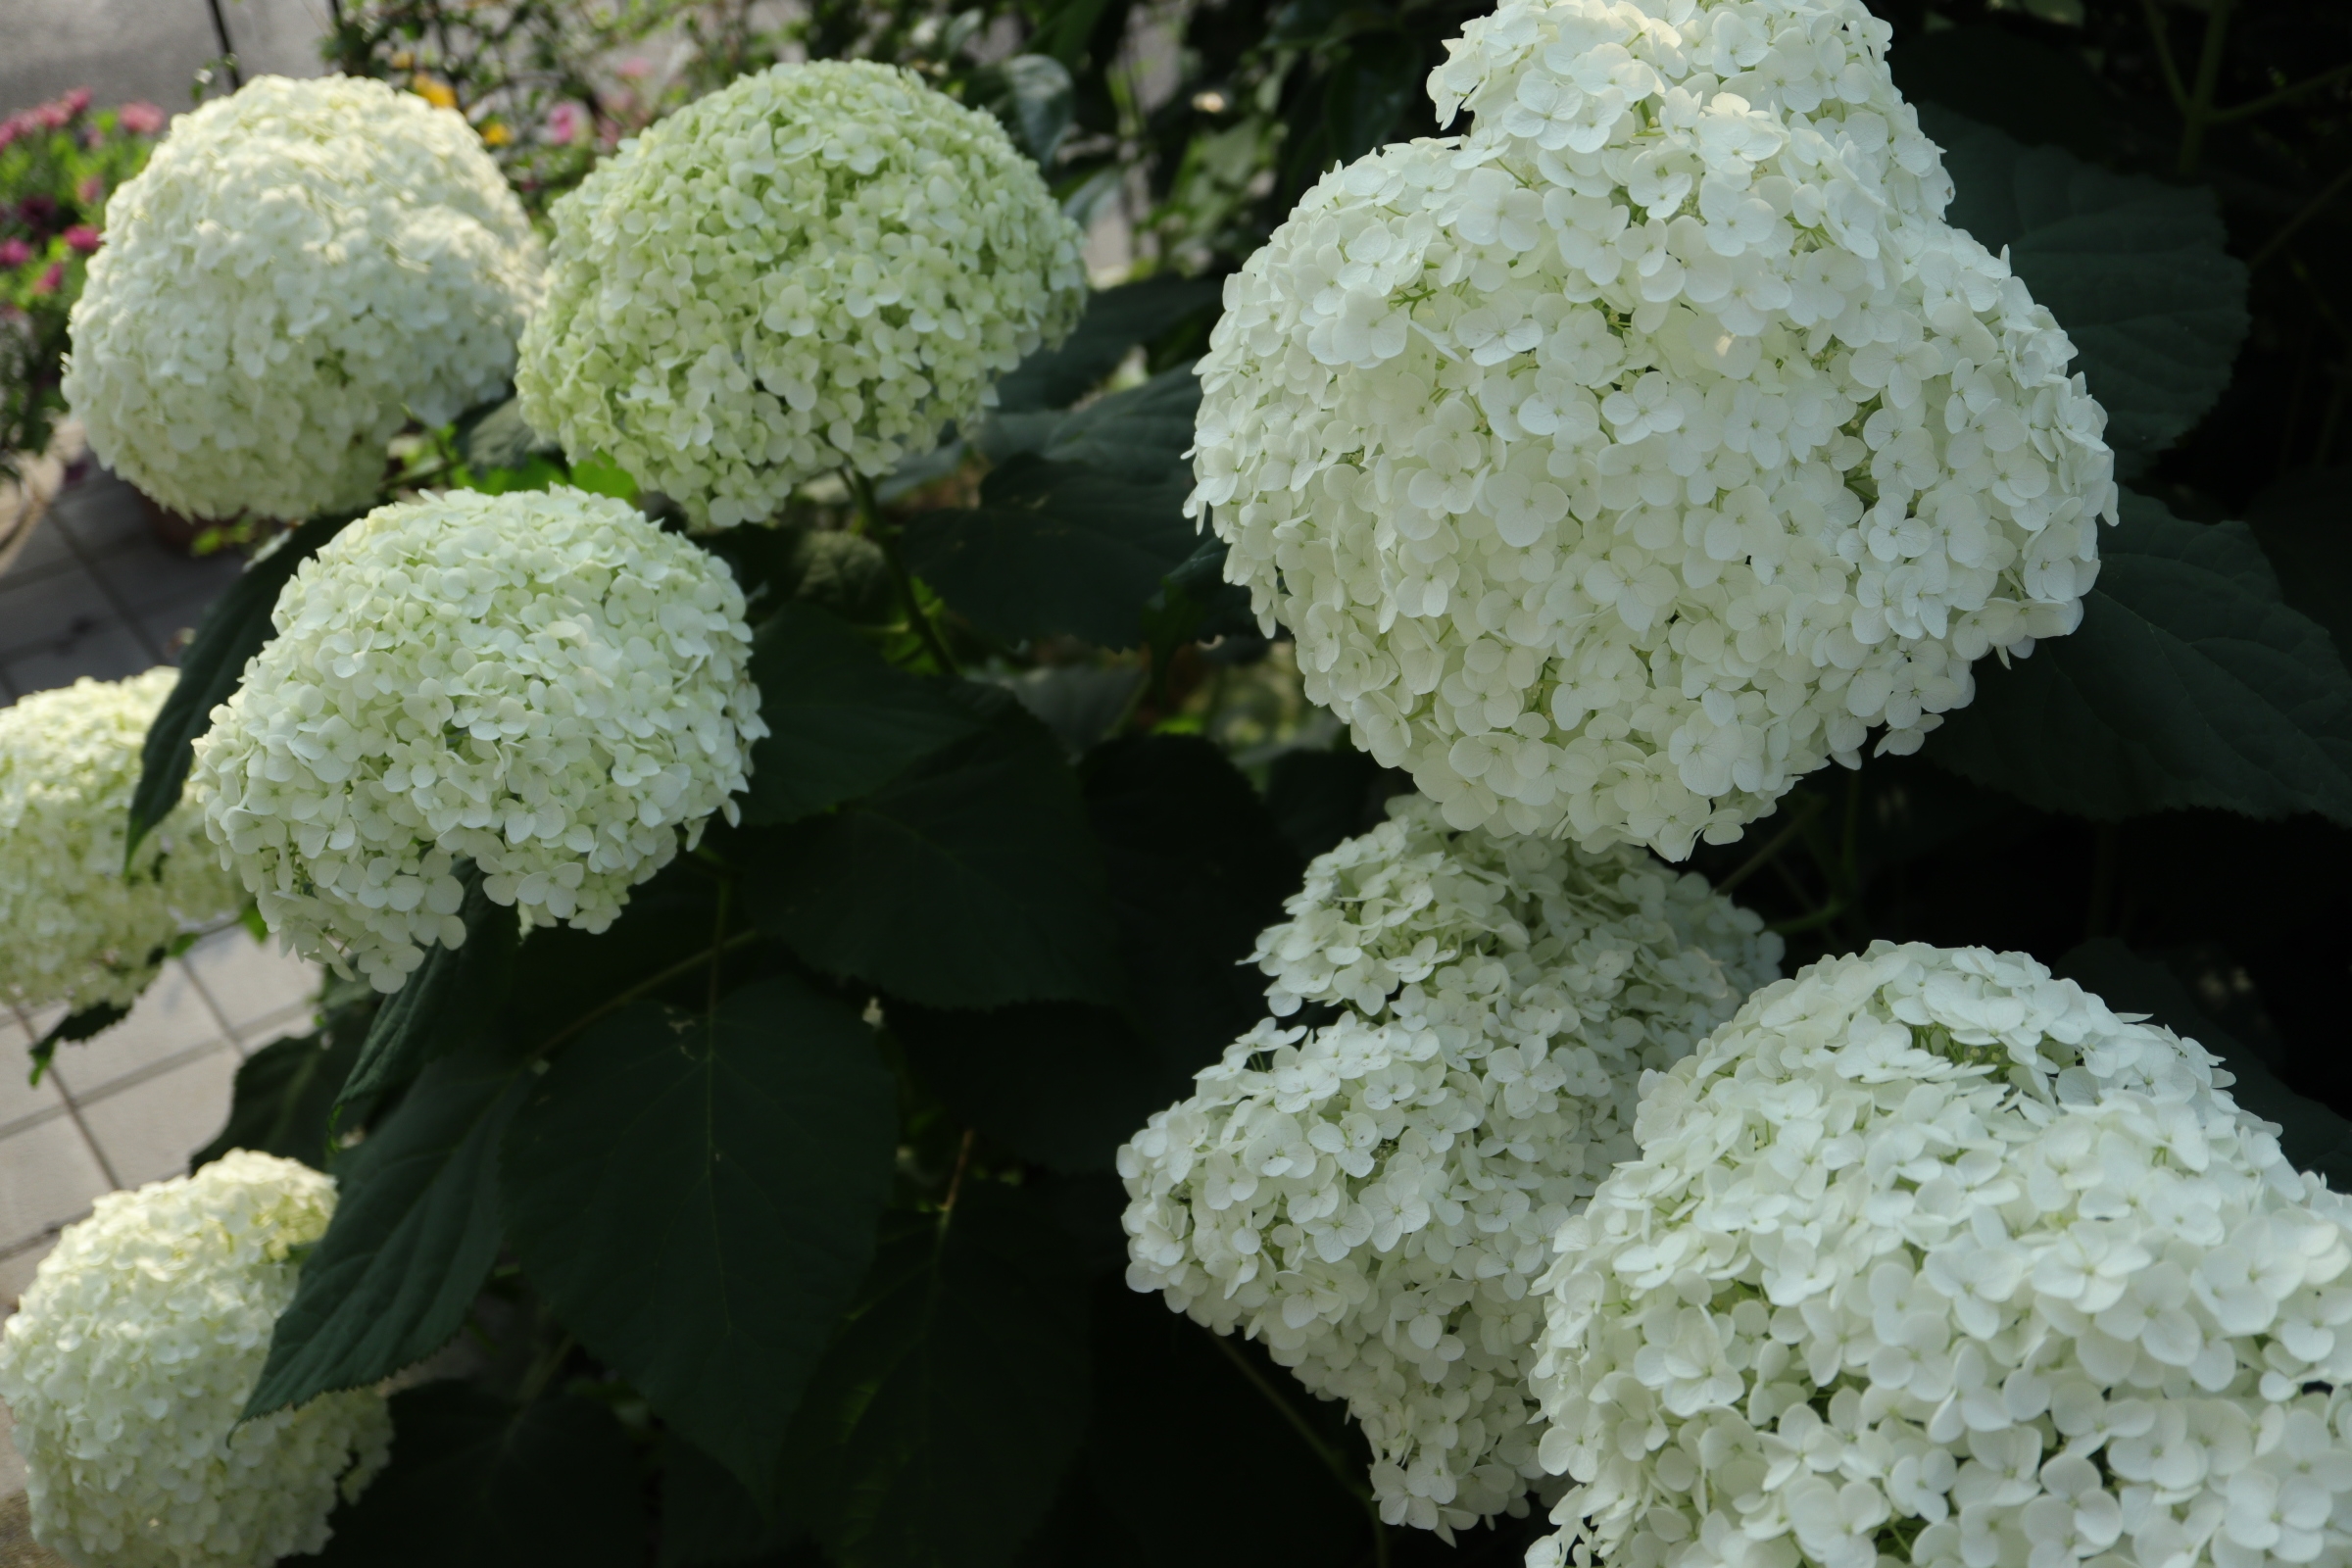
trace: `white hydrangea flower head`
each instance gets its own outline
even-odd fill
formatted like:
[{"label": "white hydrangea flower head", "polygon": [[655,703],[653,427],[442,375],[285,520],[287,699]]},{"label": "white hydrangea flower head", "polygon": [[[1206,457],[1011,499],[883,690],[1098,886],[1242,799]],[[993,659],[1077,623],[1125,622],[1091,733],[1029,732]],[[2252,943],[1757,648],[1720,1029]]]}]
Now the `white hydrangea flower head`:
[{"label": "white hydrangea flower head", "polygon": [[2125,1017],[2025,956],[1881,943],[1757,993],[1732,1021],[1644,1091],[1634,1130],[1641,1150],[1560,1232],[1533,1386],[1550,1425],[1543,1461],[1575,1479],[1531,1568],[1595,1557],[1622,1568],[1685,1565],[1971,1568],[2343,1562],[2352,1559],[2352,1206],[2283,1160],[2272,1127],[2237,1110],[2211,1056],[2193,1043]]},{"label": "white hydrangea flower head", "polygon": [[2096,568],[2095,520],[2117,510],[2103,412],[2066,368],[2073,345],[2004,263],[1941,220],[1950,181],[1884,67],[1885,26],[1853,0],[1513,0],[1470,26],[1431,81],[1442,115],[1476,110],[1474,134],[1390,146],[1325,177],[1236,276],[1203,360],[1191,509],[1231,545],[1226,574],[1295,634],[1307,695],[1347,718],[1358,744],[1445,805],[1449,823],[1647,844],[1678,859],[1698,837],[1724,843],[1830,758],[1854,766],[1875,724],[1881,752],[1906,752],[1973,694],[1970,662],[2072,630]]},{"label": "white hydrangea flower head", "polygon": [[14,1440],[26,1464],[31,1527],[38,1542],[72,1562],[105,1568],[265,1568],[281,1557],[320,1549],[337,1497],[355,1498],[386,1462],[392,1432],[385,1396],[372,1388],[330,1394],[240,1425],[237,1420],[261,1376],[276,1317],[294,1296],[299,1268],[292,1251],[323,1235],[336,1202],[333,1180],[290,1159],[238,1150],[195,1173],[98,1198],[90,1216],[65,1230],[0,1335],[0,1392],[14,1417]]},{"label": "white hydrangea flower head", "polygon": [[412,416],[436,425],[496,393],[512,374],[517,338],[541,289],[542,253],[524,213],[472,128],[461,116],[372,80],[331,75],[302,81],[267,75],[174,120],[144,170],[110,200],[105,246],[91,259],[86,287],[73,310],[65,392],[99,457],[163,504],[193,515],[297,517],[363,505],[377,492],[388,440]]},{"label": "white hydrangea flower head", "polygon": [[[1372,1486],[1385,1520],[1446,1532],[1526,1507],[1543,1428],[1525,1382],[1543,1317],[1534,1284],[1550,1262],[1550,1238],[1617,1159],[1632,1154],[1631,1124],[1639,1076],[1678,1059],[1777,971],[1782,943],[1752,913],[1627,847],[1591,854],[1560,842],[1448,830],[1434,804],[1416,795],[1393,802],[1387,823],[1321,856],[1256,951],[1273,1013],[1199,1075],[1195,1096],[1154,1115],[1117,1158],[1129,1193],[1130,1283],[1218,1332],[1255,1336],[1318,1396],[1344,1399],[1373,1446]],[[1338,1009],[1322,1024],[1283,1023],[1308,1005]]]},{"label": "white hydrangea flower head", "polygon": [[292,575],[271,612],[275,631],[196,744],[191,787],[204,801],[206,831],[257,900],[263,918],[299,953],[365,973],[377,990],[396,991],[433,943],[462,944],[463,863],[477,867],[492,901],[518,908],[523,924],[606,929],[635,886],[698,842],[704,822],[745,785],[751,744],[762,735],[742,594],[725,564],[618,500],[563,488],[493,496],[458,491],[381,508],[346,528]]},{"label": "white hydrangea flower head", "polygon": [[125,871],[124,840],[146,731],[176,681],[176,670],[163,666],[112,683],[84,677],[70,686],[27,695],[0,711],[0,999],[25,1010],[61,1004],[74,1013],[104,1004],[127,1007],[153,978],[168,946],[183,932],[234,914],[244,902],[243,890],[205,840],[200,808],[186,800],[141,842],[135,862]]},{"label": "white hydrangea flower head", "polygon": [[575,460],[598,453],[680,501],[696,523],[718,527],[768,516],[803,480],[845,466],[871,476],[934,446],[941,426],[994,405],[993,381],[1032,351],[1065,337],[1085,303],[1080,232],[992,117],[956,104],[906,72],[867,61],[778,65],[697,101],[627,142],[552,210],[556,230],[548,304],[524,335],[517,383],[529,422],[558,436]]}]

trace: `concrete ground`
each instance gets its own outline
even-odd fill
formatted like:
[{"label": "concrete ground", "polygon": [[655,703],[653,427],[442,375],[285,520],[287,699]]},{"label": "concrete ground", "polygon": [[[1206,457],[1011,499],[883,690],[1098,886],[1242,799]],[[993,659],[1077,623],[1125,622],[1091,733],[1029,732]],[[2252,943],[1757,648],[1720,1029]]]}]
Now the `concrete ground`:
[{"label": "concrete ground", "polygon": [[[89,86],[101,107],[143,98],[175,113],[188,107],[194,73],[221,55],[208,0],[0,0],[0,115],[25,108],[76,86]],[[328,27],[328,0],[220,0],[220,16],[245,74],[318,75],[322,69],[317,44]]]}]

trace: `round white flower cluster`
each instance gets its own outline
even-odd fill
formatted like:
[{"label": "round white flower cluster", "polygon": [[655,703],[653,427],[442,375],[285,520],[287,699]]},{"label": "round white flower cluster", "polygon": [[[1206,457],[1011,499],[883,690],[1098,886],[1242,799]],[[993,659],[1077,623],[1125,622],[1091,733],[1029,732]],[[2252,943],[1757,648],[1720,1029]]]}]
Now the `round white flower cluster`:
[{"label": "round white flower cluster", "polygon": [[123,842],[146,731],[177,679],[174,669],[160,667],[114,683],[84,677],[69,687],[34,693],[0,710],[0,998],[26,1009],[61,1004],[75,1012],[103,1004],[127,1007],[153,978],[167,948],[182,931],[233,914],[243,903],[243,891],[205,842],[199,808],[185,802],[147,836],[126,872]]},{"label": "round white flower cluster", "polygon": [[333,1180],[293,1161],[241,1150],[185,1176],[99,1198],[90,1217],[65,1230],[0,1336],[0,1390],[14,1417],[14,1439],[26,1463],[31,1525],[37,1540],[70,1560],[115,1568],[264,1568],[285,1554],[316,1552],[330,1536],[327,1520],[338,1495],[355,1498],[386,1462],[392,1428],[383,1395],[373,1390],[343,1391],[238,1425],[267,1357],[275,1319],[293,1296],[299,1271],[290,1251],[322,1236],[335,1204]]},{"label": "round white flower cluster", "polygon": [[944,421],[968,419],[993,401],[992,381],[1034,350],[1065,336],[1084,304],[1080,233],[993,118],[956,104],[904,71],[868,62],[781,65],[703,98],[637,136],[552,209],[556,231],[548,305],[523,337],[517,381],[526,416],[577,458],[598,452],[680,501],[697,522],[718,527],[765,517],[806,478],[845,465],[870,476],[933,446]]},{"label": "round white flower cluster", "polygon": [[1475,135],[1391,146],[1326,176],[1226,287],[1226,309],[1202,362],[1192,514],[1209,517],[1262,621],[1294,631],[1308,695],[1347,718],[1358,743],[1444,804],[1449,823],[1643,843],[1680,858],[1698,835],[1723,843],[1830,757],[1855,766],[1871,725],[1887,725],[1879,750],[1904,753],[1972,694],[1971,661],[2072,630],[2096,568],[2095,521],[2117,506],[2102,411],[2065,370],[2073,346],[2005,265],[1940,220],[1950,183],[1882,61],[1886,28],[1854,1],[1515,0],[1470,27],[1430,82],[1442,112],[1477,111]]},{"label": "round white flower cluster", "polygon": [[63,388],[99,457],[165,505],[194,515],[297,517],[364,504],[378,488],[388,440],[411,416],[435,425],[495,393],[512,373],[516,340],[540,290],[541,252],[523,211],[464,118],[373,80],[331,75],[300,81],[268,75],[176,119],[144,170],[109,202],[106,238],[71,316],[71,354]]},{"label": "round white flower cluster", "polygon": [[745,784],[751,743],[766,733],[751,679],[744,598],[724,564],[618,500],[564,489],[494,497],[460,491],[382,508],[348,527],[291,577],[271,612],[275,631],[197,744],[192,779],[212,838],[257,899],[263,917],[303,955],[360,968],[379,991],[396,991],[431,944],[463,942],[461,862],[472,862],[495,903],[518,906],[525,926],[562,922],[600,932],[615,917],[629,890],[698,841],[704,821]]},{"label": "round white flower cluster", "polygon": [[2203,1050],[2111,1010],[2024,956],[1880,944],[1770,988],[1643,1097],[1635,1131],[1642,1150],[1561,1232],[1534,1385],[1551,1424],[1543,1461],[1576,1478],[1530,1564],[1550,1568],[1587,1549],[1619,1568],[1706,1563],[1861,1568],[1891,1561],[1961,1567],[2344,1561],[2352,1546],[2352,1442],[2343,1390],[2352,1373],[2352,1207],[2283,1162],[2270,1127],[2236,1110]]},{"label": "round white flower cluster", "polygon": [[1375,1451],[1371,1480],[1384,1519],[1449,1532],[1504,1511],[1524,1513],[1542,1428],[1525,1381],[1542,1319],[1535,1282],[1550,1262],[1550,1237],[1632,1147],[1630,1128],[1640,1075],[1677,1060],[1777,971],[1781,941],[1694,875],[1678,876],[1628,847],[1592,855],[1554,841],[1449,832],[1432,802],[1415,796],[1393,803],[1388,823],[1322,856],[1256,951],[1277,1019],[1316,1004],[1340,1009],[1314,1028],[1265,1020],[1200,1075],[1194,1097],[1154,1115],[1118,1157],[1129,1194],[1130,1282],[1221,1334],[1243,1328],[1320,1396],[1344,1398]]}]

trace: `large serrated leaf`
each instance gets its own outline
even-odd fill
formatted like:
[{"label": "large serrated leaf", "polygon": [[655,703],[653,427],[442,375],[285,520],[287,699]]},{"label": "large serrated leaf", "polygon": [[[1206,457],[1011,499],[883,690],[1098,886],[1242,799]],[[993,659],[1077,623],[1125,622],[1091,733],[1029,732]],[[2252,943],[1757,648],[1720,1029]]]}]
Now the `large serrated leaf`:
[{"label": "large serrated leaf", "polygon": [[1053,736],[1006,695],[972,690],[971,700],[985,704],[986,728],[932,755],[879,790],[833,812],[745,838],[747,906],[757,922],[820,970],[869,983],[898,998],[939,1006],[993,1006],[1023,1000],[1117,1000],[1119,986],[1100,856],[1087,827],[1076,781]]},{"label": "large serrated leaf", "polygon": [[1087,1317],[1061,1235],[1038,1193],[971,1183],[945,1231],[929,1216],[906,1216],[886,1239],[860,1301],[813,1378],[794,1421],[779,1469],[786,1510],[807,1522],[836,1568],[1004,1568],[1051,1507],[1060,1478],[1075,1456],[1088,1410]]},{"label": "large serrated leaf", "polygon": [[284,1559],[324,1568],[632,1568],[643,1562],[644,1510],[630,1437],[606,1406],[577,1396],[549,1396],[517,1410],[471,1383],[444,1381],[403,1391],[391,1396],[394,1435],[390,1464],[356,1500],[339,1508],[330,1521],[334,1534],[319,1556]]},{"label": "large serrated leaf", "polygon": [[486,1051],[443,1058],[426,1067],[400,1104],[338,1168],[339,1201],[327,1231],[304,1262],[294,1298],[278,1319],[263,1374],[245,1409],[247,1418],[300,1403],[319,1394],[373,1384],[427,1357],[457,1333],[498,1251],[501,1230],[494,1174],[495,1150],[527,1081],[515,1062]]},{"label": "large serrated leaf", "polygon": [[131,803],[125,848],[125,865],[143,838],[178,804],[192,760],[192,741],[210,728],[212,710],[236,690],[246,666],[270,637],[272,611],[280,590],[296,569],[361,514],[353,512],[315,518],[300,524],[277,550],[249,566],[208,609],[181,658],[178,679],[158,711],[143,743],[141,775]]},{"label": "large serrated leaf", "polygon": [[1006,413],[1065,407],[1108,376],[1136,345],[1151,341],[1191,317],[1214,308],[1222,285],[1212,279],[1190,279],[1162,274],[1094,293],[1080,321],[1060,347],[1036,352],[997,384],[999,409]]},{"label": "large serrated leaf", "polygon": [[1161,476],[1179,465],[1192,445],[1201,390],[1190,363],[1139,384],[1105,396],[1073,411],[1001,414],[983,425],[977,444],[992,463],[1003,465],[1023,454],[1100,468],[1134,481]]},{"label": "large serrated leaf", "polygon": [[640,1003],[595,1027],[552,1062],[508,1132],[500,1176],[514,1250],[531,1279],[581,1342],[644,1395],[658,1413],[762,1496],[773,1484],[775,1456],[801,1391],[871,1259],[875,1223],[888,1197],[897,1138],[895,1090],[859,1018],[794,979],[777,977],[730,994],[709,1017]]},{"label": "large serrated leaf", "polygon": [[2225,388],[2248,325],[2245,267],[2224,249],[2227,236],[2210,191],[2112,173],[2056,147],[2027,148],[2001,132],[1926,105],[1922,124],[1942,144],[1956,193],[1946,217],[1995,253],[2008,246],[2011,267],[2066,331],[2079,353],[2074,365],[2108,414],[2107,440],[2116,450],[2119,474],[2132,475],[2199,420]]},{"label": "large serrated leaf", "polygon": [[2005,670],[1988,659],[1976,665],[1977,695],[1927,741],[1926,756],[1981,784],[2005,791],[2042,808],[2108,821],[2180,808],[2216,807],[2262,818],[2310,811],[2352,823],[2352,677],[2324,629],[2283,601],[2271,566],[2245,524],[2183,522],[2151,499],[2127,493],[2122,525],[2101,531],[2101,571],[2074,634],[2042,642]]},{"label": "large serrated leaf", "polygon": [[1140,481],[1108,469],[1021,454],[989,475],[976,509],[945,509],[919,514],[906,524],[904,549],[906,563],[975,627],[1007,643],[1065,633],[1107,647],[1134,647],[1143,636],[1143,607],[1160,592],[1162,579],[1191,557],[1199,541],[1181,510],[1192,483],[1182,467],[1147,469],[1156,477]]},{"label": "large serrated leaf", "polygon": [[875,789],[911,763],[980,727],[971,710],[943,694],[935,682],[895,669],[840,620],[811,606],[787,602],[760,629],[750,670],[761,693],[760,714],[770,733],[754,748],[751,781],[743,802],[744,820],[757,824],[792,821]]},{"label": "large serrated leaf", "polygon": [[228,1120],[218,1137],[190,1157],[192,1171],[238,1148],[264,1152],[325,1169],[329,1145],[329,1112],[360,1053],[360,1036],[314,1033],[280,1039],[252,1054],[236,1070]]},{"label": "large serrated leaf", "polygon": [[427,951],[423,962],[377,1010],[348,1079],[336,1098],[336,1109],[408,1081],[429,1060],[457,1054],[487,1038],[512,981],[521,933],[517,912],[489,899],[479,870],[466,863],[463,879],[465,892],[459,914],[467,935],[464,944],[455,948],[437,945]]}]

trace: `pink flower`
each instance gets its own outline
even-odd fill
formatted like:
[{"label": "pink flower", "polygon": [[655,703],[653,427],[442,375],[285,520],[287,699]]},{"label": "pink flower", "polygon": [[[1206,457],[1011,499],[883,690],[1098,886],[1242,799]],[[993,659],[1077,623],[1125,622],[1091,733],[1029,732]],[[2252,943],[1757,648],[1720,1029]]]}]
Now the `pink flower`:
[{"label": "pink flower", "polygon": [[38,297],[55,293],[62,283],[64,270],[62,263],[52,263],[31,286],[30,292]]},{"label": "pink flower", "polygon": [[77,252],[85,255],[93,253],[101,245],[101,234],[97,228],[86,224],[77,224],[68,227],[64,232],[63,237],[68,246]]},{"label": "pink flower", "polygon": [[94,174],[85,177],[76,187],[77,202],[84,208],[102,208],[107,193],[103,177]]},{"label": "pink flower", "polygon": [[144,101],[132,101],[120,106],[117,117],[119,125],[127,132],[138,135],[154,135],[164,127],[168,117],[160,107]]},{"label": "pink flower", "polygon": [[23,238],[12,237],[0,241],[0,269],[13,269],[21,266],[32,256],[32,247]]},{"label": "pink flower", "polygon": [[576,103],[564,101],[554,105],[547,118],[547,132],[550,139],[559,144],[568,145],[578,140],[585,124],[585,115]]},{"label": "pink flower", "polygon": [[85,111],[93,99],[91,91],[87,86],[71,90],[56,101],[69,119]]},{"label": "pink flower", "polygon": [[635,79],[644,77],[649,74],[652,69],[651,62],[642,57],[630,57],[622,62],[617,68],[618,74],[623,77]]}]

